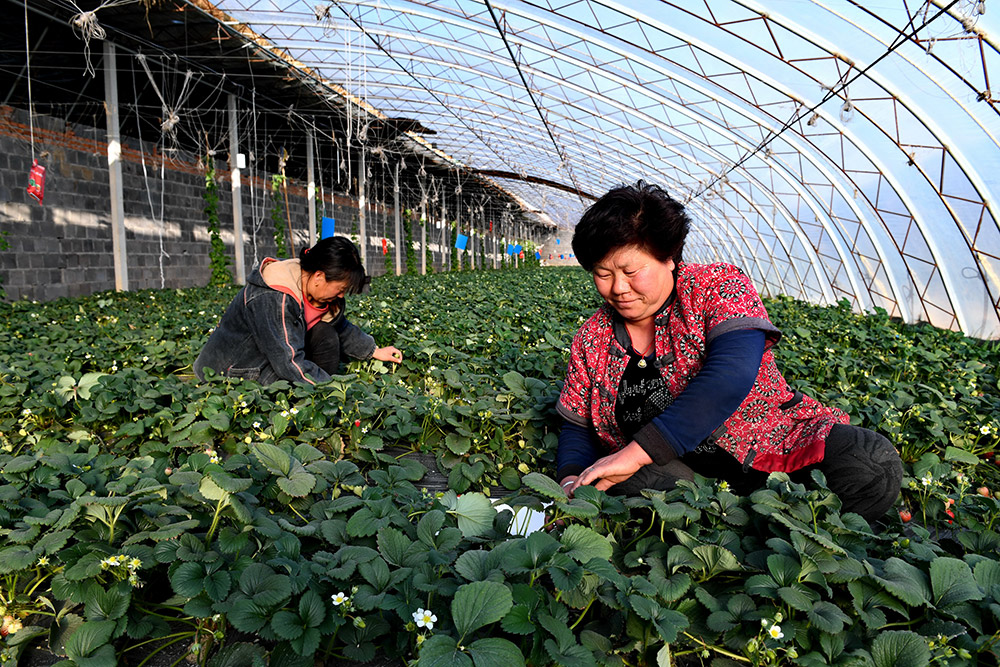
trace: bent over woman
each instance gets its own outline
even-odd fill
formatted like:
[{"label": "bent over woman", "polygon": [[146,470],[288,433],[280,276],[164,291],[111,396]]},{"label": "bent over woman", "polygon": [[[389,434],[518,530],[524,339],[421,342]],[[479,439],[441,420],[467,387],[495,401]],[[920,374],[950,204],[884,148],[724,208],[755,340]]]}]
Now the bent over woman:
[{"label": "bent over woman", "polygon": [[351,241],[343,237],[331,237],[301,251],[299,259],[279,260],[267,257],[248,278],[246,285],[231,302],[194,364],[195,373],[203,380],[205,368],[211,368],[223,375],[251,379],[266,385],[280,379],[312,383],[328,381],[345,358],[362,359],[372,358],[398,363],[402,360],[402,353],[395,347],[377,347],[373,338],[345,318],[346,294],[359,292],[367,281],[359,252]]},{"label": "bent over woman", "polygon": [[813,468],[821,470],[846,511],[857,512],[871,523],[889,510],[900,490],[902,467],[898,453],[883,435],[849,424],[848,415],[789,388],[777,367],[772,349],[782,335],[771,321],[749,277],[738,268],[722,263],[703,265],[683,262],[682,251],[690,223],[682,207],[659,187],[641,182],[611,190],[583,214],[571,243],[580,262],[590,273],[605,304],[583,324],[572,343],[566,380],[556,408],[565,421],[559,437],[557,478],[569,493],[585,483],[620,494],[635,494],[644,488],[671,490],[679,479],[693,479],[693,472],[726,480],[744,494],[761,485],[771,471],[783,471],[805,480]]}]

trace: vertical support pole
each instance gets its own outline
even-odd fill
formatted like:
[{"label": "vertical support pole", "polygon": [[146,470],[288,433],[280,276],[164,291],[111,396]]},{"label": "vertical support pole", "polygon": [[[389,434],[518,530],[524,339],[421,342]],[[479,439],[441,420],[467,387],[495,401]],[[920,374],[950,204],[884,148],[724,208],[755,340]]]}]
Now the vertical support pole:
[{"label": "vertical support pole", "polygon": [[360,147],[360,163],[358,177],[358,182],[359,196],[358,203],[359,225],[359,242],[362,265],[367,266],[367,245],[366,222],[366,211],[367,207],[366,194],[366,166],[364,145]]},{"label": "vertical support pole", "polygon": [[239,143],[237,119],[236,96],[230,93],[228,101],[229,129],[230,141],[229,159],[230,165],[234,239],[234,261],[236,268],[236,282],[240,285],[246,285],[246,271],[244,249],[241,185],[241,170],[238,157],[239,153]]},{"label": "vertical support pole", "polygon": [[424,195],[421,201],[421,213],[420,215],[421,229],[420,252],[421,258],[420,264],[421,268],[421,275],[426,275],[427,271],[426,261],[427,255],[426,249],[427,239],[427,227],[426,206],[427,202],[426,195]]},{"label": "vertical support pole", "polygon": [[107,120],[107,133],[112,243],[116,291],[129,291],[125,227],[124,222],[123,188],[122,173],[117,77],[116,54],[115,45],[109,41],[104,41],[104,74]]},{"label": "vertical support pole", "polygon": [[451,248],[449,248],[447,212],[446,201],[447,196],[446,189],[446,181],[443,179],[441,191],[441,271],[451,271]]},{"label": "vertical support pole", "polygon": [[311,127],[307,130],[306,139],[307,181],[308,181],[307,190],[308,216],[309,220],[308,225],[308,239],[309,247],[315,246],[317,240],[316,235],[317,220],[316,211],[316,192],[314,158],[314,139],[313,128]]},{"label": "vertical support pole", "polygon": [[402,274],[401,257],[401,223],[400,194],[399,179],[400,165],[397,161],[396,174],[394,182],[394,211],[395,233],[395,272],[397,276]]}]

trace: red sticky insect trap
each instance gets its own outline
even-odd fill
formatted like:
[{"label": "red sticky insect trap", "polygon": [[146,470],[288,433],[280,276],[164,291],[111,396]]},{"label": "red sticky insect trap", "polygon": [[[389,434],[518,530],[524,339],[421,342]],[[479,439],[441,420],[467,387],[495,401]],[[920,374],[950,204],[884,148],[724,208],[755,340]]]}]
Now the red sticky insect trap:
[{"label": "red sticky insect trap", "polygon": [[388,253],[387,239],[382,237],[381,241],[383,253],[385,255],[389,254]]},{"label": "red sticky insect trap", "polygon": [[26,191],[41,204],[43,204],[44,192],[45,174],[46,168],[38,163],[37,159],[35,159],[29,173],[29,179]]}]

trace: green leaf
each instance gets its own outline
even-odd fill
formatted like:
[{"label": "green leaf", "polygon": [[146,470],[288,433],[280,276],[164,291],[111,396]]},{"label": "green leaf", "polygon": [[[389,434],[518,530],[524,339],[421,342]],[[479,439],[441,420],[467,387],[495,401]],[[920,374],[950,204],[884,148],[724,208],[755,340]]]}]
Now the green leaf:
[{"label": "green leaf", "polygon": [[887,591],[910,606],[921,606],[929,603],[931,594],[926,575],[919,569],[893,556],[885,562],[882,576],[875,575],[876,579],[884,586]]},{"label": "green leaf", "polygon": [[377,535],[377,541],[380,553],[386,561],[393,565],[401,566],[406,558],[408,548],[412,543],[410,539],[398,529],[391,526],[387,526],[379,531]]},{"label": "green leaf", "polygon": [[851,619],[838,607],[832,603],[827,601],[817,601],[808,612],[808,618],[813,625],[823,632],[833,634],[837,634],[841,632],[845,625],[851,624]]},{"label": "green leaf", "polygon": [[433,548],[436,546],[436,535],[443,525],[446,517],[444,513],[439,510],[431,510],[424,515],[417,524],[417,535],[419,540],[428,547]]},{"label": "green leaf", "polygon": [[531,618],[531,611],[529,607],[517,604],[502,619],[502,626],[503,630],[512,634],[529,635],[536,633],[536,627]]},{"label": "green leaf", "polygon": [[460,555],[454,564],[454,568],[457,574],[458,574],[468,581],[478,581],[487,579],[490,573],[495,571],[488,566],[488,562],[490,557],[489,552],[482,550],[470,550]]},{"label": "green leaf", "polygon": [[68,641],[84,623],[84,619],[78,615],[73,613],[67,613],[55,619],[49,631],[49,646],[53,653],[57,655],[63,656],[67,655],[66,648]]},{"label": "green leaf", "polygon": [[908,631],[881,631],[875,639],[872,646],[872,658],[876,667],[924,667],[930,663],[930,653],[925,639],[916,633]]},{"label": "green leaf", "polygon": [[3,468],[3,472],[7,474],[12,474],[26,472],[34,467],[39,457],[32,455],[20,455],[10,460]]},{"label": "green leaf", "polygon": [[223,570],[218,570],[206,576],[204,580],[204,590],[213,601],[220,602],[228,596],[231,586],[231,578],[229,573]]},{"label": "green leaf", "polygon": [[796,587],[785,586],[778,589],[778,596],[787,604],[795,610],[806,612],[812,609],[815,600]]},{"label": "green leaf", "polygon": [[226,619],[233,627],[242,632],[251,633],[255,633],[263,627],[271,616],[266,608],[249,600],[243,599],[235,601],[226,616]]},{"label": "green leaf", "polygon": [[471,438],[453,433],[449,433],[445,439],[445,443],[448,449],[453,453],[460,456],[467,454],[471,446]]},{"label": "green leaf", "polygon": [[267,443],[255,443],[250,446],[251,451],[260,463],[272,473],[276,475],[287,476],[291,469],[291,465],[292,459],[285,451],[275,445]]},{"label": "green leaf", "polygon": [[108,643],[117,625],[116,621],[107,620],[103,621],[88,621],[79,626],[69,639],[66,645],[66,654],[73,660],[79,662],[80,658],[87,657],[100,647]]},{"label": "green leaf", "polygon": [[109,644],[104,644],[96,649],[89,656],[77,656],[74,660],[76,667],[117,667],[119,663],[117,659],[115,650],[113,646]]},{"label": "green leaf", "polygon": [[457,591],[451,605],[453,620],[460,635],[465,636],[483,626],[501,620],[510,610],[513,604],[511,592],[505,585],[488,581],[480,581],[463,585]]},{"label": "green leaf", "polygon": [[225,431],[229,429],[231,422],[228,413],[222,412],[218,412],[207,418],[212,427],[219,431]]},{"label": "green leaf", "polygon": [[522,482],[527,486],[543,496],[557,500],[561,500],[565,501],[567,497],[566,493],[558,483],[542,473],[532,472],[522,476]]},{"label": "green leaf", "polygon": [[473,663],[471,658],[458,650],[456,640],[452,637],[446,635],[436,634],[425,641],[421,647],[417,667],[473,667]]},{"label": "green leaf", "polygon": [[701,545],[692,549],[692,553],[703,565],[706,572],[711,576],[724,571],[739,571],[743,569],[734,553],[725,548],[715,545]]},{"label": "green leaf", "polygon": [[125,615],[131,603],[131,595],[122,593],[115,589],[104,590],[99,588],[87,601],[85,608],[87,620],[110,620],[115,621]]},{"label": "green leaf", "polygon": [[103,377],[107,374],[98,372],[90,372],[83,375],[77,385],[77,393],[79,397],[85,400],[89,400],[91,397],[91,391],[98,383],[101,377]]},{"label": "green leaf", "polygon": [[315,488],[316,482],[315,476],[305,470],[300,464],[296,463],[294,468],[288,477],[279,477],[277,483],[280,489],[290,496],[295,497],[305,497]]},{"label": "green leaf", "polygon": [[977,456],[963,449],[952,446],[948,446],[945,448],[944,459],[947,461],[954,461],[974,466],[978,466],[981,462]]},{"label": "green leaf", "polygon": [[475,641],[467,647],[475,667],[524,667],[525,663],[523,655],[516,645],[508,640],[501,638],[484,638]]},{"label": "green leaf", "polygon": [[306,657],[312,657],[320,645],[321,635],[319,631],[315,628],[310,627],[305,630],[301,637],[290,641],[290,645],[298,655]]},{"label": "green leaf", "polygon": [[171,584],[174,590],[177,594],[187,598],[192,598],[198,595],[204,590],[205,574],[204,566],[199,562],[184,562],[175,569],[170,577]]},{"label": "green leaf", "polygon": [[277,635],[283,639],[290,640],[298,638],[302,636],[304,629],[302,622],[298,615],[288,610],[281,610],[274,615],[271,620],[270,627]]},{"label": "green leaf", "polygon": [[229,496],[230,494],[219,486],[211,477],[205,476],[201,481],[199,487],[199,492],[206,498],[211,501],[219,501]]},{"label": "green leaf", "polygon": [[34,551],[30,547],[23,545],[19,545],[0,550],[0,574],[10,573],[29,568],[35,564],[36,558]]},{"label": "green leaf", "polygon": [[984,596],[977,583],[968,564],[961,560],[950,557],[938,557],[931,561],[929,569],[935,606],[941,609],[972,600],[981,600]]},{"label": "green leaf", "polygon": [[503,375],[503,380],[506,386],[515,394],[522,395],[526,393],[525,377],[516,371],[509,371]]},{"label": "green leaf", "polygon": [[496,516],[496,511],[487,497],[477,493],[468,493],[457,498],[453,507],[447,511],[457,517],[458,527],[466,538],[477,537],[492,528],[493,521]]},{"label": "green leaf", "polygon": [[572,558],[581,563],[585,563],[594,558],[609,560],[614,550],[609,540],[592,529],[577,524],[573,524],[566,528],[560,540],[566,549],[565,553]]},{"label": "green leaf", "polygon": [[312,590],[308,590],[302,597],[299,602],[298,608],[300,617],[307,626],[312,627],[317,627],[322,623],[326,616],[326,611],[325,606],[319,595]]},{"label": "green leaf", "polygon": [[245,642],[240,642],[223,647],[208,663],[208,667],[249,667],[259,662],[262,666],[267,653],[263,647]]}]

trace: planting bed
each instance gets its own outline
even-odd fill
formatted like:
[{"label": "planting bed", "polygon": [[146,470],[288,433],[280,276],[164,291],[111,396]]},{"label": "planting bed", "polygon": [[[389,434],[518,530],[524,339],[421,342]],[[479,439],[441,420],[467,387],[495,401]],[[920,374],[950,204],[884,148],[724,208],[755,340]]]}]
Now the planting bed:
[{"label": "planting bed", "polygon": [[[821,486],[797,486],[778,474],[750,497],[738,497],[717,481],[700,479],[666,494],[623,500],[587,488],[568,500],[552,478],[558,420],[553,409],[573,332],[599,303],[585,273],[570,269],[536,269],[376,279],[370,294],[350,300],[349,317],[406,355],[402,367],[355,362],[329,384],[311,386],[193,378],[190,365],[235,290],[204,289],[106,293],[83,299],[0,305],[0,604],[5,614],[0,645],[6,661],[86,667],[122,664],[288,665],[412,662],[421,666],[782,664],[907,666],[996,664],[1000,607],[998,465],[1000,346],[923,326],[903,326],[881,314],[859,317],[843,305],[823,309],[783,299],[765,301],[784,338],[776,350],[786,377],[796,388],[850,412],[856,422],[888,434],[903,454],[907,474],[899,506],[876,527],[839,512],[839,502]],[[493,508],[497,495],[510,509],[548,507],[549,529],[519,535],[510,512]],[[415,454],[432,455],[437,487]]]}]

